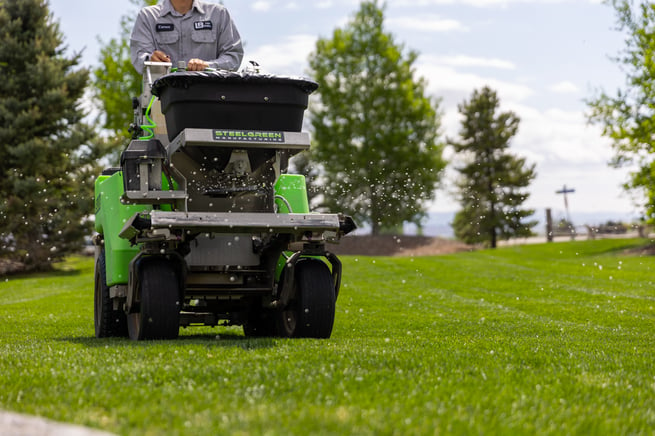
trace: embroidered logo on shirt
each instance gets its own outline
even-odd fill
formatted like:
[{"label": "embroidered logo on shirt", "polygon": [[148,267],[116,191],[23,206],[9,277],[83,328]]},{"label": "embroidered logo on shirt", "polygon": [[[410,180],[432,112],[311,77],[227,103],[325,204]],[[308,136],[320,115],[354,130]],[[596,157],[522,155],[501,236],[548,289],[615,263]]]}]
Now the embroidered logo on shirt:
[{"label": "embroidered logo on shirt", "polygon": [[194,22],[194,29],[197,30],[212,30],[213,28],[213,23],[210,21],[196,21],[198,22]]},{"label": "embroidered logo on shirt", "polygon": [[156,24],[156,32],[167,32],[172,31],[176,28],[175,27],[173,23],[160,23]]}]

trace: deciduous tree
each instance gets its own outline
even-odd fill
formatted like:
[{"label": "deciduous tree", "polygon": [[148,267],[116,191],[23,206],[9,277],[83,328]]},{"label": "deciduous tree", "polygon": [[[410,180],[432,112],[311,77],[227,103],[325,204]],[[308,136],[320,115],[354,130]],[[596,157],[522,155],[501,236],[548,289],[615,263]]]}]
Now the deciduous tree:
[{"label": "deciduous tree", "polygon": [[384,12],[377,1],[364,1],[355,16],[345,27],[336,29],[331,38],[320,38],[310,59],[311,73],[320,86],[318,92],[319,99],[310,106],[310,119],[313,130],[313,159],[323,167],[322,178],[325,183],[324,207],[349,213],[360,223],[370,223],[373,235],[379,233],[381,229],[394,227],[422,216],[426,202],[433,199],[445,164],[442,156],[443,146],[438,139],[440,124],[437,101],[426,95],[426,80],[416,77],[414,65],[418,54],[395,42],[393,35],[384,30]]},{"label": "deciduous tree", "polygon": [[140,95],[142,91],[142,77],[132,66],[130,54],[130,37],[136,16],[137,7],[156,4],[158,0],[129,0],[135,7],[134,11],[123,16],[121,20],[119,36],[102,43],[100,54],[100,65],[93,70],[95,94],[100,103],[102,110],[103,125],[112,135],[117,147],[122,148],[126,140],[130,136],[128,129],[133,120],[133,112],[130,98]]},{"label": "deciduous tree", "polygon": [[626,75],[625,87],[613,93],[600,90],[595,97],[587,101],[590,109],[587,119],[602,126],[604,136],[611,139],[615,154],[614,158],[610,164],[615,167],[631,166],[635,168],[625,186],[627,190],[636,191],[643,200],[641,205],[648,220],[655,221],[655,144],[653,137],[655,130],[655,45],[655,3],[644,1],[612,0],[608,2],[616,11],[619,30],[626,34],[624,50],[614,58],[621,66]]}]

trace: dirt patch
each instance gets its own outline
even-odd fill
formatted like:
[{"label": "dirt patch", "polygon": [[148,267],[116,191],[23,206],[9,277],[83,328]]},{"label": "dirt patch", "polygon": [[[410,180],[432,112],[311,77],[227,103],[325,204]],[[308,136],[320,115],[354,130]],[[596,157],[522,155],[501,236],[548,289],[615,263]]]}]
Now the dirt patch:
[{"label": "dirt patch", "polygon": [[457,241],[435,237],[415,236],[398,236],[384,235],[380,236],[362,235],[351,235],[342,238],[339,244],[329,244],[328,249],[332,252],[338,255],[386,256],[425,256],[449,254],[465,251],[471,251],[475,248]]}]

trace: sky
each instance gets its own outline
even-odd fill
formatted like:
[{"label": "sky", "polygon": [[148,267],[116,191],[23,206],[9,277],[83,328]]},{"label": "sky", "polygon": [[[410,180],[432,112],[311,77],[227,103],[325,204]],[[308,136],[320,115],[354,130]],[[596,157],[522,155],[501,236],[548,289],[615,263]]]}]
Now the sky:
[{"label": "sky", "polygon": [[[417,75],[428,80],[428,94],[441,98],[442,138],[457,138],[460,124],[458,105],[469,99],[474,90],[488,85],[498,93],[501,111],[514,111],[521,119],[518,133],[511,142],[511,152],[536,165],[537,177],[529,187],[530,197],[524,205],[540,211],[551,207],[556,218],[565,216],[563,196],[555,193],[565,185],[575,190],[568,198],[571,217],[578,213],[632,217],[640,216],[634,201],[620,186],[627,180],[628,170],[611,168],[607,165],[613,154],[608,140],[602,137],[599,126],[589,125],[585,116],[588,110],[585,102],[603,89],[613,95],[625,82],[625,76],[613,59],[623,47],[624,35],[617,31],[614,10],[598,0],[386,0],[385,29],[393,34],[396,42],[419,53],[416,65]],[[307,60],[318,38],[329,38],[336,27],[344,27],[360,7],[357,0],[292,1],[288,0],[224,0],[245,42],[244,63],[254,59],[269,73],[307,76]],[[82,52],[84,64],[92,67],[98,64],[100,42],[120,35],[120,16],[136,12],[136,7],[127,0],[49,0],[50,8],[64,35],[69,52]],[[434,212],[456,211],[459,207],[452,194],[454,172],[450,170],[429,209]],[[451,151],[446,149],[446,158],[457,160]]]}]

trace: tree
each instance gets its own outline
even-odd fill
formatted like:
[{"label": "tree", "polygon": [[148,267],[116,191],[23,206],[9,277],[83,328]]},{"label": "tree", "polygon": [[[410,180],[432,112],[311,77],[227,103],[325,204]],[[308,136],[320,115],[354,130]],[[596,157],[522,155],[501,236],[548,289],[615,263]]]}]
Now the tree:
[{"label": "tree", "polygon": [[53,261],[80,248],[83,242],[83,236],[90,234],[90,224],[83,221],[93,210],[93,180],[98,171],[94,163],[103,155],[103,148],[92,144],[94,134],[91,128],[82,122],[84,114],[81,103],[88,79],[88,70],[77,68],[80,58],[79,53],[66,58],[59,27],[50,14],[45,0],[13,0],[0,2],[0,69],[3,77],[0,87],[0,254],[26,263],[27,269],[48,269]]},{"label": "tree", "polygon": [[496,247],[498,238],[525,237],[533,234],[530,229],[536,225],[536,221],[523,221],[528,217],[534,214],[534,210],[520,208],[529,195],[524,190],[536,176],[535,165],[527,165],[525,159],[514,156],[508,152],[509,142],[518,130],[520,119],[512,112],[497,113],[499,106],[499,100],[495,91],[485,86],[481,91],[475,90],[469,102],[465,101],[457,107],[462,116],[459,142],[449,141],[456,152],[461,154],[465,164],[459,168],[460,178],[457,183],[459,198],[462,209],[456,214],[453,224],[456,237],[468,243],[488,243],[492,248]]},{"label": "tree", "polygon": [[[111,39],[102,46],[100,54],[100,66],[94,70],[94,85],[97,99],[99,100],[103,110],[103,127],[112,133],[115,147],[122,146],[125,140],[130,137],[128,129],[133,120],[133,112],[130,98],[140,95],[142,91],[142,77],[133,67],[131,61],[129,37],[136,18],[136,12],[122,16],[121,21],[121,33],[119,37]],[[134,6],[144,6],[156,4],[158,0],[129,0]]]},{"label": "tree", "polygon": [[655,128],[655,61],[655,5],[650,2],[639,2],[635,6],[633,1],[623,0],[612,0],[608,2],[616,11],[619,30],[627,33],[624,50],[613,60],[622,65],[627,77],[625,89],[618,89],[615,95],[611,95],[602,90],[593,98],[586,102],[591,110],[587,115],[590,122],[600,124],[603,129],[603,135],[610,138],[616,156],[609,164],[615,167],[633,166],[637,169],[630,173],[629,180],[624,186],[627,190],[638,191],[645,199],[643,205],[646,218],[651,222],[655,222],[655,144],[652,139]]},{"label": "tree", "polygon": [[373,234],[378,234],[383,227],[394,227],[406,221],[414,221],[424,213],[425,203],[433,198],[445,164],[442,158],[443,144],[438,142],[440,118],[437,112],[438,102],[426,96],[426,83],[424,79],[415,79],[414,64],[419,54],[395,43],[393,36],[383,30],[384,14],[377,1],[364,1],[351,23],[334,31],[331,39],[318,39],[315,52],[310,56],[311,73],[320,86],[318,92],[320,103],[313,104],[310,109],[310,120],[313,131],[313,158],[323,169],[322,178],[325,183],[323,207],[351,214],[359,223],[370,223]]}]

